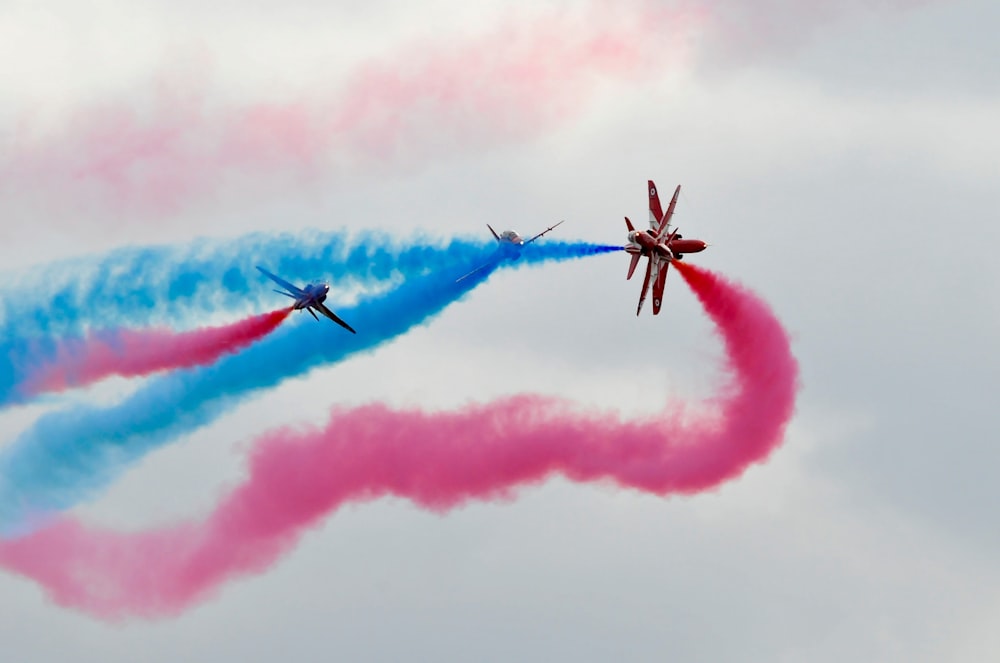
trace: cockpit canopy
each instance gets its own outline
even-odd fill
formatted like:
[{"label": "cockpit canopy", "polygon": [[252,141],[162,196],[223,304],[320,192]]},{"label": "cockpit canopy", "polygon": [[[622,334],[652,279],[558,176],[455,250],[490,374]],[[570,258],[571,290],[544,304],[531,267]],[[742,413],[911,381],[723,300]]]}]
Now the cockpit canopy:
[{"label": "cockpit canopy", "polygon": [[305,292],[312,294],[323,294],[329,292],[329,284],[325,282],[320,282],[316,283],[311,283],[307,285],[304,289]]},{"label": "cockpit canopy", "polygon": [[506,230],[501,233],[500,238],[505,241],[516,242],[520,239],[520,235],[516,231],[512,230]]}]

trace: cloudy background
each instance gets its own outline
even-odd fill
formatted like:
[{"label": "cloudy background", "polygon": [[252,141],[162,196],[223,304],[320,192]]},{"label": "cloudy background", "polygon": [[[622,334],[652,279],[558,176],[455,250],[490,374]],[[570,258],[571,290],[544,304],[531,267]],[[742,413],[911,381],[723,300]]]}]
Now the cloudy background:
[{"label": "cloudy background", "polygon": [[[233,236],[254,230],[365,229],[479,236],[489,224],[532,232],[566,217],[561,236],[616,244],[624,238],[623,214],[645,218],[645,179],[685,186],[676,218],[684,233],[713,243],[696,261],[737,278],[767,299],[793,335],[803,388],[785,443],[767,463],[709,494],[669,499],[560,480],[525,489],[515,502],[471,505],[441,517],[396,500],[354,505],[330,517],[269,572],[224,586],[215,597],[173,620],[107,625],[55,606],[26,579],[0,575],[0,658],[5,661],[264,660],[797,660],[988,660],[1000,654],[1000,549],[997,418],[991,407],[1000,386],[997,199],[1000,181],[1000,48],[994,40],[1000,9],[986,1],[863,3],[684,3],[612,8],[563,2],[514,11],[501,2],[333,3],[239,2],[0,3],[0,257],[12,272],[32,268],[43,281],[45,263],[132,243],[185,242],[197,235]],[[256,431],[281,423],[323,419],[330,404],[374,401],[441,408],[523,391],[557,394],[634,413],[654,412],[667,398],[697,398],[712,393],[719,349],[697,304],[679,279],[671,281],[662,315],[634,317],[639,283],[625,282],[626,257],[612,254],[538,269],[504,270],[436,320],[374,352],[291,381],[147,458],[80,516],[133,530],[204,512],[242,474],[242,454]],[[154,188],[76,177],[66,165],[99,141],[121,141],[122,116],[157,127],[183,117],[185,156],[161,166],[190,174]],[[391,70],[404,77],[437,60],[454,63],[470,93],[437,100],[361,107],[372,124],[345,143],[324,140],[314,127],[369,92],[362,83]],[[309,108],[302,144],[266,144],[243,160],[211,159],[201,147],[236,110],[261,103]],[[608,30],[636,48],[610,67],[573,50],[574,38]],[[536,60],[549,74],[513,84],[502,63]],[[28,407],[0,414],[4,441],[39,413]],[[94,397],[112,397],[130,386],[112,383]]]}]

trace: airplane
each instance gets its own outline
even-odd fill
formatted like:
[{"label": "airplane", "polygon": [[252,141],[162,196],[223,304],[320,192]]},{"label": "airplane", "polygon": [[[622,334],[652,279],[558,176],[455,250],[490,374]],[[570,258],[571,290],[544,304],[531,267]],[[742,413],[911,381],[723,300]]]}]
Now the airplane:
[{"label": "airplane", "polygon": [[288,291],[274,289],[274,291],[294,299],[293,310],[307,310],[314,318],[318,320],[314,309],[352,333],[357,333],[354,329],[325,306],[324,302],[329,291],[329,285],[325,283],[310,283],[303,288],[299,288],[261,267],[257,265],[256,269]]},{"label": "airplane", "polygon": [[628,243],[624,248],[632,256],[626,279],[631,279],[641,258],[645,256],[649,257],[637,309],[637,317],[641,311],[651,282],[653,283],[653,315],[658,314],[661,307],[666,275],[671,261],[683,259],[684,254],[703,251],[707,245],[703,240],[685,239],[677,233],[677,229],[671,230],[671,221],[681,189],[679,184],[676,189],[665,213],[662,210],[656,187],[653,181],[649,179],[648,184],[650,230],[637,231],[626,215],[625,220],[628,231]]},{"label": "airplane", "polygon": [[513,230],[506,230],[499,234],[488,224],[486,224],[498,244],[498,248],[490,260],[457,279],[456,283],[482,270],[495,264],[500,260],[518,260],[521,250],[527,245],[533,242],[562,224],[564,219],[557,223],[527,240]]}]

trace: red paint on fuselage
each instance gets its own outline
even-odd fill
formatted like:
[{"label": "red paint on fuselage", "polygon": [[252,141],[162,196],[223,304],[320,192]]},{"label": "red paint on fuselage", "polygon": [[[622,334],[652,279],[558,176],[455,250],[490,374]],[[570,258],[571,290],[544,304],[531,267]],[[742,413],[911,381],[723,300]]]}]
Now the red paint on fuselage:
[{"label": "red paint on fuselage", "polygon": [[652,180],[648,180],[650,230],[636,230],[626,215],[625,220],[628,231],[628,243],[624,248],[631,256],[626,279],[631,279],[642,256],[648,258],[637,310],[637,316],[641,309],[650,285],[653,287],[653,315],[658,314],[661,306],[667,271],[671,262],[681,259],[686,253],[695,253],[703,251],[707,246],[704,241],[695,239],[684,239],[676,233],[676,228],[671,233],[670,226],[681,188],[677,185],[666,212],[662,211],[656,187]]},{"label": "red paint on fuselage", "polygon": [[702,252],[707,245],[704,241],[695,239],[674,239],[669,243],[669,247],[676,253],[682,254]]},{"label": "red paint on fuselage", "polygon": [[696,253],[704,250],[707,246],[704,241],[695,239],[675,239],[668,241],[666,239],[659,241],[653,236],[652,231],[647,230],[630,233],[630,239],[639,246],[642,255],[648,255],[653,252],[665,257],[690,253]]},{"label": "red paint on fuselage", "polygon": [[638,231],[631,234],[632,235],[631,239],[637,244],[646,252],[656,247],[658,243],[656,239],[650,231]]}]

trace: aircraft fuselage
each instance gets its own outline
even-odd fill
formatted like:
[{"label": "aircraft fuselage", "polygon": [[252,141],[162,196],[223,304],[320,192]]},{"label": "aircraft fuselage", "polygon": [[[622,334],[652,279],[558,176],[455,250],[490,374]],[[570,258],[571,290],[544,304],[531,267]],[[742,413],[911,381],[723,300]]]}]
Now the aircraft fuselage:
[{"label": "aircraft fuselage", "polygon": [[500,257],[507,260],[517,260],[521,255],[521,250],[526,245],[524,240],[516,231],[508,230],[501,233],[498,243],[498,249]]},{"label": "aircraft fuselage", "polygon": [[498,234],[490,224],[486,224],[497,243],[497,248],[487,262],[460,277],[456,281],[460,281],[486,268],[495,267],[501,261],[514,261],[520,259],[522,251],[525,247],[560,225],[564,221],[560,222],[550,227],[528,239],[526,239],[514,230],[506,230]]},{"label": "aircraft fuselage", "polygon": [[329,291],[329,285],[320,283],[322,284],[309,284],[303,289],[304,295],[296,299],[293,309],[298,310],[306,309],[310,307],[324,302]]},{"label": "aircraft fuselage", "polygon": [[689,253],[696,253],[704,250],[707,245],[703,240],[676,238],[669,241],[665,239],[659,240],[648,230],[637,230],[629,233],[629,241],[633,252],[639,251],[642,255],[650,255],[654,254],[667,258],[671,258],[676,255],[681,255]]}]

